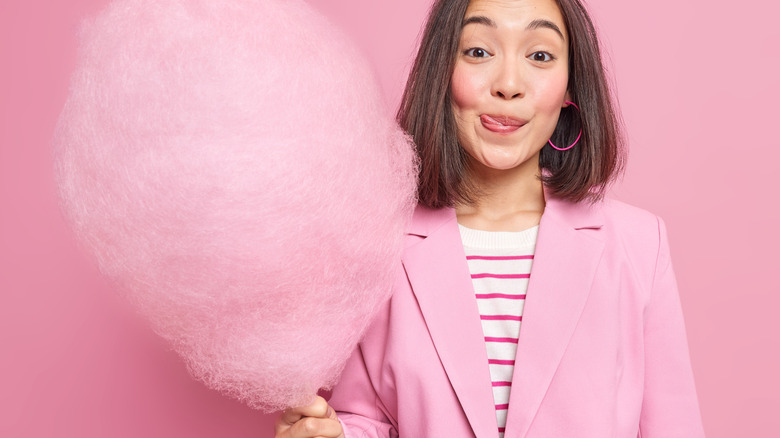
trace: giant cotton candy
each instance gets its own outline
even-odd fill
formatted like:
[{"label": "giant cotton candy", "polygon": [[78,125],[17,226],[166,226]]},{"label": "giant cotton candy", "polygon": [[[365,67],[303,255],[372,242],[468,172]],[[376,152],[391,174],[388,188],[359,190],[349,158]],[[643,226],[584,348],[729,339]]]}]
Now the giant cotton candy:
[{"label": "giant cotton candy", "polygon": [[78,64],[55,138],[55,159],[63,206],[79,238],[96,257],[101,269],[144,314],[183,357],[192,373],[211,387],[246,401],[250,406],[270,410],[305,403],[318,388],[331,386],[379,304],[390,295],[391,278],[398,265],[402,235],[413,205],[415,165],[410,143],[388,116],[366,62],[346,38],[299,0],[118,0],[84,26]]}]

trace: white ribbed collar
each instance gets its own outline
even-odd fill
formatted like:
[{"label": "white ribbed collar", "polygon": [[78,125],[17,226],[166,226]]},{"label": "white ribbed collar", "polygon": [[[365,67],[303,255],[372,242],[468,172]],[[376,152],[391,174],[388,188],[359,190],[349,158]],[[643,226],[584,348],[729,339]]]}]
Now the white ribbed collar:
[{"label": "white ribbed collar", "polygon": [[471,229],[458,224],[463,245],[470,248],[491,249],[501,249],[534,248],[536,243],[539,226],[538,225],[519,232],[497,231],[487,231]]}]

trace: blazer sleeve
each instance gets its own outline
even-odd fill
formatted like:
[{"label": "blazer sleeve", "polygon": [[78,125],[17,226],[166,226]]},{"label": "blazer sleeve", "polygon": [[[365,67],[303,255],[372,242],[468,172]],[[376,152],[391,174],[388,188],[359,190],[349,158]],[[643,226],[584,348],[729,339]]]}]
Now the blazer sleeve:
[{"label": "blazer sleeve", "polygon": [[660,241],[654,277],[648,303],[644,312],[644,340],[645,368],[644,391],[639,432],[639,438],[696,438],[704,436],[691,366],[681,306],[675,278],[671,262],[666,228],[662,220],[658,219],[659,237]]},{"label": "blazer sleeve", "polygon": [[341,379],[335,389],[329,402],[336,410],[344,431],[346,438],[398,438],[398,433],[385,414],[386,410],[375,392],[367,367],[363,358],[362,349],[358,346],[348,361],[342,374]]}]

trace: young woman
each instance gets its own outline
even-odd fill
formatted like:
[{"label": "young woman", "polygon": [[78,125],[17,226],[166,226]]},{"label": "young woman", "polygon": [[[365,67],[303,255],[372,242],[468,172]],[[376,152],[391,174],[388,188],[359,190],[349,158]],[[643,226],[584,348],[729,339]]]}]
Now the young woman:
[{"label": "young woman", "polygon": [[283,412],[277,423],[276,437],[553,437],[690,438],[703,436],[681,313],[663,222],[652,214],[602,197],[606,187],[624,163],[619,124],[609,93],[593,25],[579,0],[437,0],[433,6],[399,113],[399,120],[415,141],[420,159],[419,206],[414,216],[392,299],[385,306],[354,353],[329,403],[320,398],[311,405]]}]

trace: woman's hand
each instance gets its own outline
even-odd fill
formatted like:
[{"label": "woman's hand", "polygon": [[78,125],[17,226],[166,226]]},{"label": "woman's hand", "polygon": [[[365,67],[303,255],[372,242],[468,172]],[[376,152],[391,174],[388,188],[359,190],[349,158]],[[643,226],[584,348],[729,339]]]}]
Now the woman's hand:
[{"label": "woman's hand", "polygon": [[275,438],[313,438],[317,437],[328,438],[344,438],[344,433],[335,411],[332,407],[330,407],[324,398],[317,396],[315,400],[309,405],[285,410],[278,418],[275,425]]}]

